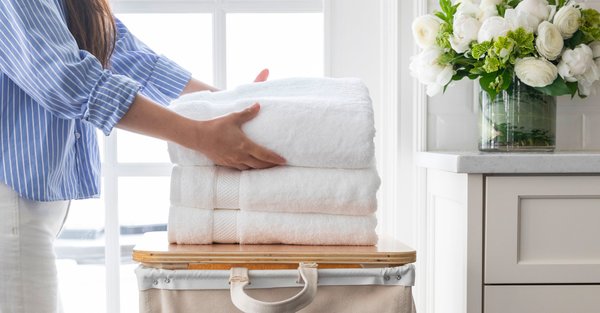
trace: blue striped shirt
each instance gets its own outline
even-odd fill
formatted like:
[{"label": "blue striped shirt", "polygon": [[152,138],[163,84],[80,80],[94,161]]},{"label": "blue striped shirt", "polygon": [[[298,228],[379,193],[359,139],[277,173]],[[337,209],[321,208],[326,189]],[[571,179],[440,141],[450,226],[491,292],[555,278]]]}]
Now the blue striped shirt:
[{"label": "blue striped shirt", "polygon": [[117,41],[109,70],[103,69],[101,63],[89,52],[79,49],[66,24],[66,15],[63,0],[0,0],[0,181],[10,186],[24,198],[40,201],[49,201],[98,197],[100,189],[100,160],[95,128],[108,135],[128,109],[138,92],[164,104],[179,95],[190,78],[190,74],[171,61],[156,54],[133,36],[121,22],[117,20]]}]

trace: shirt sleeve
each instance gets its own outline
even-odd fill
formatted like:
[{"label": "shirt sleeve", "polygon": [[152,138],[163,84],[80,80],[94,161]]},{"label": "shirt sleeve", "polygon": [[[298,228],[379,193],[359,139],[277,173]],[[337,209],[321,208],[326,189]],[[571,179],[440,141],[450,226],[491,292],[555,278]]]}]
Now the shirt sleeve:
[{"label": "shirt sleeve", "polygon": [[117,40],[113,56],[111,65],[114,72],[128,76],[140,83],[142,87],[141,93],[158,102],[165,105],[175,98],[179,96],[184,88],[191,79],[191,74],[171,60],[163,56],[159,56],[145,44],[133,35],[121,21],[115,18],[117,27]]},{"label": "shirt sleeve", "polygon": [[126,76],[116,75],[104,69],[98,59],[88,52],[79,49],[75,40],[68,29],[59,6],[52,0],[1,0],[0,5],[0,71],[6,75],[43,107],[56,116],[67,119],[85,119],[108,135],[129,108],[140,88],[139,84]]}]

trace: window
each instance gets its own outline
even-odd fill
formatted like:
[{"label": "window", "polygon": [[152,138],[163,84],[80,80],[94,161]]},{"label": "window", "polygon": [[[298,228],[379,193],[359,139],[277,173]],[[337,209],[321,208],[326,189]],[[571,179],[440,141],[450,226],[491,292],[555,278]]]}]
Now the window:
[{"label": "window", "polygon": [[[324,26],[321,0],[307,0],[245,0],[183,0],[175,2],[168,0],[112,0],[115,13],[133,33],[157,52],[174,60],[194,73],[194,77],[223,89],[252,81],[255,75],[265,67],[271,68],[271,78],[295,76],[322,76],[324,72]],[[65,313],[85,312],[96,313],[138,312],[137,282],[133,270],[137,265],[131,262],[131,252],[134,244],[145,231],[165,230],[169,206],[169,179],[171,167],[164,142],[122,131],[116,131],[108,138],[99,133],[103,166],[103,195],[101,199],[73,201],[66,225],[57,243],[59,280]]]}]

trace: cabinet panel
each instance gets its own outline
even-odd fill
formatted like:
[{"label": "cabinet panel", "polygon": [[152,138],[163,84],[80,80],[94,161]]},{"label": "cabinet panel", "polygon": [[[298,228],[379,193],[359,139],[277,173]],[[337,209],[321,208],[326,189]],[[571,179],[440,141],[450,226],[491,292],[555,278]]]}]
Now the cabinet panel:
[{"label": "cabinet panel", "polygon": [[485,284],[504,283],[600,283],[600,176],[555,176],[551,177],[537,176],[491,176],[486,179],[485,258]]},{"label": "cabinet panel", "polygon": [[600,285],[568,286],[563,285],[559,286],[539,286],[485,286],[485,300],[484,313],[529,313],[533,312],[554,313],[583,313],[598,312],[600,305]]},{"label": "cabinet panel", "polygon": [[552,264],[570,264],[574,263],[591,264],[600,262],[600,229],[599,225],[600,219],[600,199],[588,198],[520,198],[520,210],[518,214],[518,259],[520,263],[541,264],[547,263]]}]

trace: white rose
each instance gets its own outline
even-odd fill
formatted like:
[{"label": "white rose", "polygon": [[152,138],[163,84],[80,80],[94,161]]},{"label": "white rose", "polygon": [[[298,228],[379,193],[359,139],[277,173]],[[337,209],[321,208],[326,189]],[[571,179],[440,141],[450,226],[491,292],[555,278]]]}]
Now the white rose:
[{"label": "white rose", "polygon": [[598,80],[600,80],[600,67],[598,67],[598,62],[592,62],[585,73],[581,75],[577,76],[578,88],[580,94],[584,96],[588,96],[594,92],[593,87]]},{"label": "white rose", "polygon": [[572,3],[568,5],[564,6],[555,14],[553,22],[558,28],[563,38],[566,39],[571,38],[575,32],[579,29],[580,25],[581,13],[580,9],[576,8]]},{"label": "white rose", "polygon": [[[593,95],[598,94],[598,93],[600,89],[600,79],[593,83],[593,85],[589,88],[591,89],[588,95]],[[596,68],[600,69],[600,58],[595,60]]]},{"label": "white rose", "polygon": [[501,3],[503,1],[501,0],[482,0],[480,4],[481,7],[489,7],[491,6],[495,7]]},{"label": "white rose", "polygon": [[562,37],[557,27],[553,24],[547,21],[543,21],[538,28],[538,36],[536,40],[536,48],[538,52],[548,60],[556,60],[561,53],[564,46],[564,42]]},{"label": "white rose", "polygon": [[549,6],[550,8],[550,13],[547,19],[545,20],[549,21],[553,21],[554,17],[556,13],[557,7],[556,5],[551,5]]},{"label": "white rose", "polygon": [[442,50],[436,47],[430,47],[412,58],[409,67],[412,76],[418,79],[419,81],[427,86],[427,93],[429,96],[433,96],[441,92],[444,86],[448,84],[454,74],[454,71],[451,65],[440,65],[438,61],[443,52]]},{"label": "white rose", "polygon": [[478,19],[470,16],[462,14],[454,17],[453,30],[453,35],[449,37],[449,41],[453,49],[458,53],[463,53],[469,49],[470,43],[477,40],[478,36],[479,29],[481,25]]},{"label": "white rose", "polygon": [[600,59],[590,62],[586,70],[583,74],[574,76],[578,83],[578,90],[581,95],[588,96],[593,93],[594,89],[593,87],[598,80],[600,80],[600,67],[598,66]]},{"label": "white rose", "polygon": [[510,25],[511,30],[515,30],[518,28],[523,28],[528,32],[533,33],[537,32],[537,29],[540,23],[537,17],[528,13],[524,11],[518,11],[515,9],[507,9],[504,17]]},{"label": "white rose", "polygon": [[600,41],[594,41],[596,42],[592,42],[589,46],[592,50],[593,54],[593,58],[595,59],[599,59],[600,57]]},{"label": "white rose", "polygon": [[515,8],[516,13],[524,13],[530,15],[531,18],[528,23],[532,27],[533,31],[536,31],[539,24],[544,20],[548,20],[552,11],[552,7],[548,4],[547,0],[522,0]]},{"label": "white rose", "polygon": [[413,35],[417,43],[420,47],[425,49],[434,45],[440,28],[441,23],[439,19],[433,15],[425,15],[420,17],[419,17],[412,23],[412,27]]},{"label": "white rose", "polygon": [[478,33],[478,37],[477,39],[480,44],[485,41],[489,41],[497,38],[506,35],[510,29],[510,26],[507,21],[503,18],[499,16],[494,16],[485,20],[482,25]]},{"label": "white rose", "polygon": [[527,57],[522,59],[518,59],[515,64],[515,72],[518,78],[524,83],[533,87],[544,87],[552,84],[557,77],[558,73],[556,66],[544,58]]},{"label": "white rose", "polygon": [[566,81],[573,82],[577,81],[577,76],[582,75],[585,73],[594,61],[593,58],[593,53],[590,47],[584,44],[580,44],[574,49],[567,49],[563,52],[561,60],[558,65],[558,69],[559,73]]},{"label": "white rose", "polygon": [[493,16],[498,16],[498,11],[496,6],[495,5],[485,6],[482,5],[480,8],[480,13],[478,16],[478,18],[480,22],[484,21],[489,18]]},{"label": "white rose", "polygon": [[481,11],[478,4],[474,2],[471,0],[461,0],[463,1],[459,1],[456,3],[460,3],[455,14],[456,15],[467,15],[473,17],[477,17],[480,15]]}]

